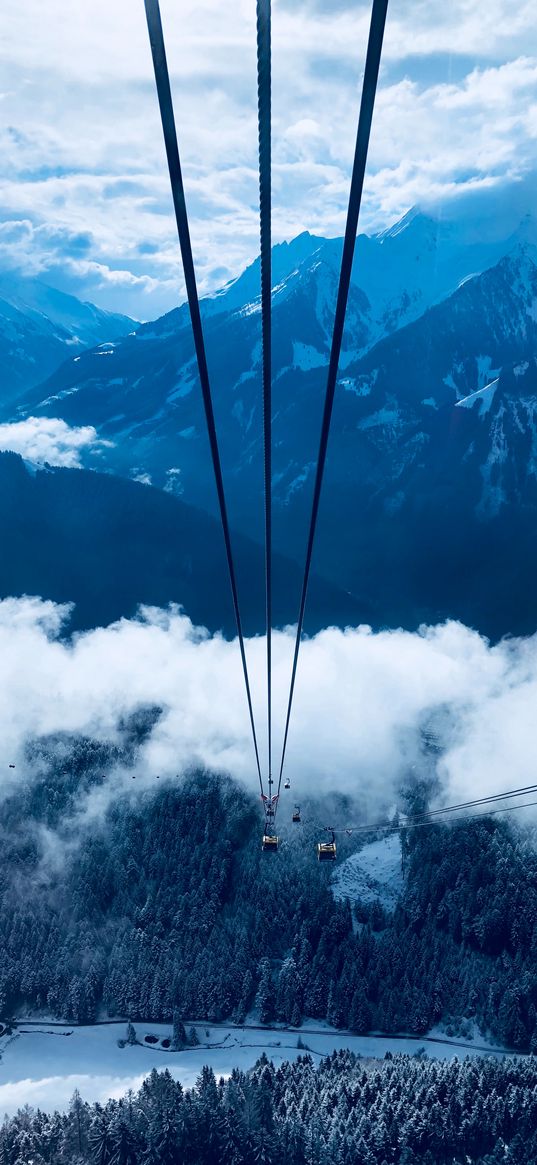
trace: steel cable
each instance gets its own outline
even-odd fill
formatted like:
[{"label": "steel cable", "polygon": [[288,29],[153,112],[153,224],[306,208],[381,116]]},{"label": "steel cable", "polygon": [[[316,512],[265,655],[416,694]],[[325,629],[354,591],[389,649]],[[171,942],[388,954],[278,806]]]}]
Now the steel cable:
[{"label": "steel cable", "polygon": [[[330,826],[324,827],[325,831],[336,834],[368,833],[380,830],[388,830],[413,828],[423,824],[434,824],[434,820],[427,820],[439,818],[451,813],[476,807],[484,806],[517,797],[526,796],[537,792],[537,784],[516,789],[433,810],[429,810],[407,816],[400,822],[388,821],[337,828]],[[507,807],[509,810],[513,808],[522,808],[526,804],[535,804],[532,802],[524,802],[520,805]],[[486,814],[473,814],[472,816],[486,816]],[[489,812],[500,812],[504,810],[492,810]]]},{"label": "steel cable", "polygon": [[260,239],[261,306],[262,316],[262,362],[265,540],[266,646],[267,682],[268,785],[269,800],[272,795],[272,561],[272,444],[271,429],[272,407],[271,298],[272,270],[271,257],[271,0],[257,0],[257,60]]},{"label": "steel cable", "polygon": [[373,115],[388,4],[388,0],[373,0],[368,44],[353,165],[346,225],[333,330],[319,450],[317,462],[310,522],[296,636],[278,785],[279,796],[285,759],[307,594],[322,485],[345,320],[369,142]]},{"label": "steel cable", "polygon": [[183,264],[185,283],[191,319],[197,362],[204,406],[226,555],[246,692],[249,716],[260,788],[263,797],[263,785],[240,611],[238,593],[214,414],[191,242],[170,83],[160,11],[159,0],[144,0],[158,98],[177,228]]}]

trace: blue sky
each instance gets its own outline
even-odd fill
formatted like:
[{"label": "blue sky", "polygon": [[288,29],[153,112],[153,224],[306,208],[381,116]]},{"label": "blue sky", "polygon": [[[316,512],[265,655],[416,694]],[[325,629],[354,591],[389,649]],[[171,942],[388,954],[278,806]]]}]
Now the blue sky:
[{"label": "blue sky", "polygon": [[[182,282],[142,0],[4,0],[0,17],[0,266],[30,273],[109,308],[150,319],[173,306],[182,295]],[[537,127],[537,25],[533,0],[489,0],[486,6],[473,0],[391,0],[361,225],[366,231],[384,228],[414,204],[448,203],[463,186],[478,192],[516,182],[535,166]],[[200,287],[210,291],[234,275],[255,255],[258,247],[254,0],[161,0]],[[325,235],[342,234],[367,33],[368,4],[335,0],[273,0],[274,239],[290,238],[305,229]]]}]

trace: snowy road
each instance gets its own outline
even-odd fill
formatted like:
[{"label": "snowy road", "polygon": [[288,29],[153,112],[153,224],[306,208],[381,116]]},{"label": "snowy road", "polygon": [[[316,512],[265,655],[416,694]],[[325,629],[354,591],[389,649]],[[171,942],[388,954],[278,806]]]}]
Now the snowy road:
[{"label": "snowy road", "polygon": [[[85,1099],[103,1101],[112,1096],[120,1096],[129,1088],[137,1088],[153,1067],[166,1068],[187,1087],[193,1084],[204,1064],[210,1064],[217,1076],[228,1075],[235,1066],[246,1069],[253,1065],[263,1050],[276,1064],[296,1058],[306,1047],[317,1059],[336,1049],[349,1048],[366,1057],[383,1057],[386,1051],[415,1053],[420,1046],[426,1047],[428,1056],[440,1059],[488,1053],[504,1056],[503,1049],[432,1038],[354,1036],[323,1026],[306,1024],[300,1029],[270,1030],[254,1025],[242,1028],[225,1025],[195,1024],[201,1046],[176,1052],[161,1048],[160,1040],[171,1037],[171,1026],[159,1024],[136,1024],[139,1045],[118,1048],[118,1040],[126,1036],[125,1022],[81,1027],[59,1026],[48,1024],[21,1023],[15,1034],[0,1038],[0,1114],[14,1112],[25,1103],[47,1110],[66,1108],[76,1087]],[[148,1034],[157,1038],[160,1043],[149,1045],[143,1042]],[[303,1048],[296,1047],[300,1038]]]}]

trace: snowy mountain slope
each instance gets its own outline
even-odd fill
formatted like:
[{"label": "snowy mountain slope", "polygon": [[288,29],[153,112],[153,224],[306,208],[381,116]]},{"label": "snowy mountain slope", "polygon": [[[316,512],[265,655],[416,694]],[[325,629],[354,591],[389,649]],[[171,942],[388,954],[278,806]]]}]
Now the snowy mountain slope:
[{"label": "snowy mountain slope", "polygon": [[[176,469],[181,469],[181,485],[201,505],[213,506],[210,483],[195,480],[195,468],[199,461],[199,443],[204,432],[188,313],[185,306],[117,342],[76,357],[56,372],[48,383],[26,395],[23,412],[60,416],[71,424],[96,424],[103,436],[117,443],[110,455],[110,467],[127,474],[133,467],[150,475],[155,484],[165,487],[177,479]],[[308,479],[316,447],[318,418],[316,410],[327,364],[337,285],[340,241],[301,236],[291,244],[275,249],[275,273],[282,276],[274,291],[273,357],[278,404],[275,422],[292,435],[296,425],[300,396],[315,404],[300,424],[310,453],[305,458],[290,440],[281,440],[282,460],[278,468],[284,505]],[[444,275],[435,281],[431,276],[431,263],[440,272],[442,249],[433,244],[440,228],[419,214],[390,234],[371,240],[363,236],[359,240],[354,284],[351,290],[342,363],[344,373],[370,350],[373,338],[400,323],[457,280],[463,268],[461,257],[444,264]],[[259,305],[257,299],[235,306],[256,289],[257,273],[255,265],[217,297],[205,302],[207,347],[220,417],[224,453],[237,476],[251,463],[260,435],[259,389],[261,348]],[[349,393],[370,395],[367,380],[343,376],[342,383]],[[476,257],[472,248],[465,264],[472,271]],[[236,520],[251,523],[253,513],[238,514]],[[368,292],[356,284],[368,275]],[[374,248],[369,260],[362,252]],[[231,312],[224,310],[229,297]],[[399,263],[396,248],[403,252]]]},{"label": "snowy mountain slope", "polygon": [[332,891],[335,898],[368,903],[378,900],[386,910],[392,912],[403,891],[404,881],[401,865],[401,843],[399,834],[394,834],[370,843],[338,865],[332,880]]},{"label": "snowy mountain slope", "polygon": [[[515,236],[490,243],[467,241],[456,228],[415,213],[377,239],[359,238],[322,504],[317,561],[334,583],[368,599],[380,621],[413,622],[455,613],[495,635],[510,629],[509,598],[515,585],[517,629],[534,629],[535,615],[517,565],[522,554],[533,556],[533,515],[536,507],[534,358],[537,353],[537,232],[532,218],[524,220]],[[187,308],[182,308],[120,340],[98,346],[65,363],[45,384],[29,392],[16,415],[59,416],[71,425],[92,424],[112,444],[103,451],[103,465],[124,475],[147,475],[156,485],[214,513],[215,499]],[[275,251],[279,282],[273,291],[273,454],[276,545],[289,557],[302,555],[316,453],[337,283],[339,241],[303,236]],[[204,305],[207,345],[232,523],[259,540],[262,535],[260,317],[258,300],[239,303],[254,292],[258,274],[253,268]],[[493,563],[499,545],[506,555],[484,600],[479,593],[482,562]]]},{"label": "snowy mountain slope", "polygon": [[75,355],[87,347],[125,335],[137,325],[128,317],[110,313],[50,287],[39,281],[6,273],[0,276],[0,340],[1,400],[3,406],[10,405],[29,386],[41,381],[69,356]]}]

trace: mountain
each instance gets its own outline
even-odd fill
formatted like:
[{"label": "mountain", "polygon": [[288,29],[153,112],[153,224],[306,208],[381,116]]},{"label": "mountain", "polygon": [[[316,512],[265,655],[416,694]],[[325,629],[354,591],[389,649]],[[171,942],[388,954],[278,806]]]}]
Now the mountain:
[{"label": "mountain", "polygon": [[73,357],[85,348],[125,335],[137,325],[128,317],[111,313],[50,287],[38,280],[21,277],[11,273],[0,274],[0,358],[2,370],[2,403],[10,405],[29,387],[43,380],[69,356]]},{"label": "mountain", "polygon": [[[369,604],[381,622],[407,624],[454,615],[492,635],[535,630],[536,618],[522,563],[535,557],[535,358],[537,350],[537,226],[530,215],[506,238],[483,241],[464,224],[437,221],[416,211],[379,237],[359,237],[333,422],[316,553],[320,573]],[[47,382],[28,393],[16,415],[59,416],[71,425],[92,424],[111,445],[103,450],[103,465],[126,476],[147,474],[155,484],[208,511],[214,510],[214,492],[187,308],[182,308],[118,341],[95,348],[64,364]],[[275,545],[288,557],[303,558],[342,242],[303,235],[274,249],[273,330],[273,480]],[[255,263],[239,278],[203,304],[207,345],[232,523],[243,532],[262,539],[262,489],[259,298],[249,299],[259,282]]]},{"label": "mountain", "polygon": [[[537,403],[537,268],[533,249],[521,246],[490,270],[464,284],[454,294],[350,366],[336,402],[334,419],[336,455],[329,459],[317,558],[332,577],[342,577],[351,589],[358,584],[367,595],[374,586],[381,607],[390,613],[388,621],[409,620],[412,608],[415,620],[454,614],[494,635],[508,631],[527,632],[535,630],[537,615],[527,573],[537,561],[537,461],[535,454]],[[329,509],[339,514],[336,527],[325,519]]]},{"label": "mountain", "polygon": [[[30,470],[18,455],[0,453],[0,598],[28,594],[76,604],[70,628],[84,629],[134,615],[138,604],[165,606],[172,602],[181,604],[193,622],[233,636],[235,627],[221,531],[216,519],[161,491],[110,475],[75,469]],[[233,539],[245,633],[258,633],[263,605],[264,555],[260,546],[238,534]],[[371,616],[371,612],[335,586],[317,577],[312,581],[310,615],[317,629],[334,622],[352,623]],[[296,620],[301,574],[297,565],[277,554],[274,563],[274,625],[283,625]]]}]

